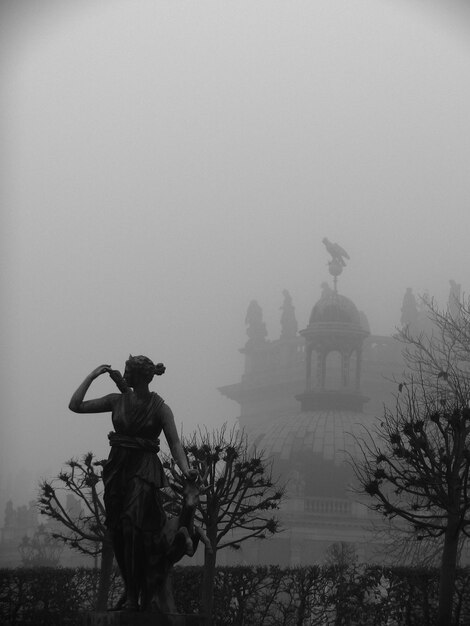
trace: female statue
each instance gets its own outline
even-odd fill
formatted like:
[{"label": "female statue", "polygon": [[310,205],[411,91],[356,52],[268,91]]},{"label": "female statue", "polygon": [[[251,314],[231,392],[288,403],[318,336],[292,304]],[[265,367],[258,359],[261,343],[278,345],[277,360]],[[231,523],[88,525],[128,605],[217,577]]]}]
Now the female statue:
[{"label": "female statue", "polygon": [[[185,453],[177,433],[172,411],[159,395],[149,390],[149,384],[155,375],[162,375],[166,368],[161,364],[155,364],[145,356],[130,356],[126,363],[123,377],[109,365],[102,365],[93,370],[85,379],[72,396],[68,408],[77,413],[90,413],[111,412],[114,431],[108,434],[111,450],[103,471],[106,525],[111,535],[115,555],[125,586],[125,608],[129,610],[147,610],[154,600],[165,596],[165,590],[148,589],[156,583],[164,586],[166,582],[158,577],[159,563],[166,548],[162,531],[165,525],[166,519],[159,490],[167,484],[162,465],[158,457],[160,433],[164,433],[174,460],[186,477],[194,480],[194,470],[190,470]],[[122,393],[112,393],[98,399],[84,400],[87,391],[93,380],[107,372],[116,383]]]}]

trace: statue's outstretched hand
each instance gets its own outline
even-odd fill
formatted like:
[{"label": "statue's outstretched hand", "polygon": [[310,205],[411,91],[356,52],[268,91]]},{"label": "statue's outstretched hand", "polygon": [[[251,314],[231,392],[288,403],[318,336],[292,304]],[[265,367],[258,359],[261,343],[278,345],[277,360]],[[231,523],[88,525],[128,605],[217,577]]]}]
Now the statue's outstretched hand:
[{"label": "statue's outstretched hand", "polygon": [[90,375],[91,377],[96,378],[101,375],[111,370],[111,365],[105,364],[99,366],[92,371]]}]

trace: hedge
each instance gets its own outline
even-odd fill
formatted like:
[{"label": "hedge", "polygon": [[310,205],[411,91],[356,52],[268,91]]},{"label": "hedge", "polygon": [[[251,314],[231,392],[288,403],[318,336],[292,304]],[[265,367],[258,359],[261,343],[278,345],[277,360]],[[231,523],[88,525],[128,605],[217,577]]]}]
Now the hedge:
[{"label": "hedge", "polygon": [[[218,567],[215,585],[214,622],[218,626],[433,626],[436,613],[439,572],[432,569],[400,568],[368,566],[328,567],[314,565],[308,567],[290,568],[268,567]],[[98,577],[97,570],[82,568],[19,568],[15,569],[0,569],[0,623],[5,626],[78,626],[80,622],[79,612],[92,610],[96,596]],[[202,576],[201,567],[179,567],[174,570],[173,584],[177,606],[182,613],[200,613],[199,599]],[[458,572],[454,608],[454,626],[466,626],[470,624],[470,570],[466,569]],[[120,578],[115,576],[111,591],[110,606],[116,602],[122,590]]]}]

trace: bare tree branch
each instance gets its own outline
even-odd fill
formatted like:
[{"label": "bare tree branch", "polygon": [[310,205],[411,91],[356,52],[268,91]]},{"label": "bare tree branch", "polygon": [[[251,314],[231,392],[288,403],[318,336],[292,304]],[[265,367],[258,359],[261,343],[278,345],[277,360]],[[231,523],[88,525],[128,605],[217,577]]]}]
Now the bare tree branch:
[{"label": "bare tree branch", "polygon": [[407,326],[396,335],[404,347],[403,353],[407,369],[398,385],[394,409],[385,409],[381,425],[372,434],[356,439],[363,454],[359,460],[351,460],[359,484],[358,493],[372,498],[371,508],[390,520],[399,519],[405,524],[400,527],[402,543],[404,538],[415,553],[416,542],[423,542],[434,551],[440,549],[441,563],[440,601],[438,624],[449,624],[458,549],[470,523],[470,503],[468,489],[470,466],[470,303],[460,303],[458,317],[439,310],[432,300],[425,303],[432,328],[428,334],[413,335]]},{"label": "bare tree branch", "polygon": [[[60,523],[64,530],[60,530],[60,525],[53,535],[65,543],[83,553],[94,556],[100,553],[102,546],[102,542],[107,540],[107,532],[104,524],[105,512],[102,496],[102,484],[101,473],[104,462],[95,460],[91,452],[84,455],[80,460],[72,459],[65,464],[71,471],[61,471],[56,478],[50,481],[45,480],[40,484],[38,501],[40,513]],[[63,498],[70,494],[74,496],[76,505],[74,511],[67,509]]]}]

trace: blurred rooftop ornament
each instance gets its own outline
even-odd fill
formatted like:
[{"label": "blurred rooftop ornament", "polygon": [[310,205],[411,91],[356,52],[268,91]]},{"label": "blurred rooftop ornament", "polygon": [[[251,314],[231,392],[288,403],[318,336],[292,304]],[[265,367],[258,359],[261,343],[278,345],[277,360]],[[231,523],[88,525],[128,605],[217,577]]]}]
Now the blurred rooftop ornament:
[{"label": "blurred rooftop ornament", "polygon": [[329,272],[333,277],[334,281],[334,291],[337,292],[337,277],[342,273],[343,269],[346,265],[345,258],[350,259],[348,253],[337,243],[331,242],[326,236],[321,240],[325,246],[327,251],[331,256],[331,260],[328,262]]}]

